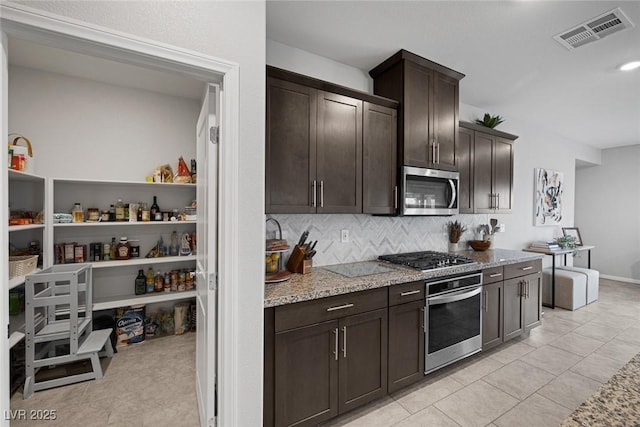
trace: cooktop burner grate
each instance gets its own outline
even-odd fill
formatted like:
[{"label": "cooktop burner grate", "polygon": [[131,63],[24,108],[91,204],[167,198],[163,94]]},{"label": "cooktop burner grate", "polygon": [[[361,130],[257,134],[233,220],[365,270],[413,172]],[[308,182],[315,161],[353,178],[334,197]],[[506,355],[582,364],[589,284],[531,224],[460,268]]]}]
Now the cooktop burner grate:
[{"label": "cooktop burner grate", "polygon": [[396,264],[402,265],[424,271],[440,268],[451,267],[458,265],[467,264],[475,262],[474,260],[464,256],[447,253],[431,251],[422,251],[418,252],[392,254],[379,256],[379,259]]}]

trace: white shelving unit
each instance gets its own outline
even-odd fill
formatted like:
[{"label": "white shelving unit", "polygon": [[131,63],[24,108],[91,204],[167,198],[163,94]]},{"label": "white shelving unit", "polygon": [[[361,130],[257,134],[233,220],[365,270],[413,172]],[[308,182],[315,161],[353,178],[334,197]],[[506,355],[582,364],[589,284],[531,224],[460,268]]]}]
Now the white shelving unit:
[{"label": "white shelving unit", "polygon": [[[171,232],[176,231],[179,237],[183,234],[195,231],[197,221],[150,221],[148,222],[102,222],[56,223],[48,228],[52,244],[72,242],[89,247],[91,243],[104,243],[125,236],[130,240],[138,240],[140,247],[140,257],[127,260],[115,260],[90,262],[94,271],[93,277],[94,287],[94,311],[140,304],[166,303],[195,297],[195,291],[151,293],[137,296],[134,292],[134,281],[139,269],[145,270],[150,267],[162,273],[175,269],[195,268],[196,256],[169,256],[153,258],[144,258],[161,236],[165,243],[170,243]],[[48,210],[53,213],[68,213],[75,203],[80,203],[85,211],[90,208],[106,209],[120,198],[125,203],[145,202],[150,206],[155,195],[162,211],[182,210],[191,204],[196,197],[196,184],[156,183],[128,181],[51,178],[49,182],[50,205]],[[54,259],[55,251],[51,250],[49,260],[52,265],[56,263]]]},{"label": "white shelving unit", "polygon": [[[37,212],[44,211],[45,222],[47,217],[47,179],[41,176],[24,172],[8,169],[8,183],[9,205],[11,211],[24,210]],[[46,267],[46,253],[48,246],[47,224],[12,225],[8,227],[8,236],[9,242],[18,248],[28,247],[30,242],[34,240],[39,241],[43,252],[43,262]],[[25,313],[23,312],[17,315],[9,316],[9,348],[12,348],[24,338]],[[25,282],[25,275],[9,278],[7,273],[6,288],[3,292],[8,292],[22,286]],[[40,318],[37,322],[44,320]]]}]

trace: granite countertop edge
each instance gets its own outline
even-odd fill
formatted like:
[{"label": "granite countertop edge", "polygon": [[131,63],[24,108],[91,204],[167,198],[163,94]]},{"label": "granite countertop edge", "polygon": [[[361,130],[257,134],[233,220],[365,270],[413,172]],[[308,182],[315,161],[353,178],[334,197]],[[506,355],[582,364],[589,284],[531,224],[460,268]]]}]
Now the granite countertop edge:
[{"label": "granite countertop edge", "polygon": [[474,259],[477,262],[439,270],[434,270],[423,272],[400,266],[376,260],[370,260],[395,271],[358,277],[347,277],[320,267],[314,267],[311,273],[305,275],[293,274],[291,279],[285,282],[265,284],[264,308],[268,308],[372,289],[391,286],[404,283],[470,272],[543,258],[544,254],[514,250],[494,249],[483,252],[465,251],[455,253]]}]

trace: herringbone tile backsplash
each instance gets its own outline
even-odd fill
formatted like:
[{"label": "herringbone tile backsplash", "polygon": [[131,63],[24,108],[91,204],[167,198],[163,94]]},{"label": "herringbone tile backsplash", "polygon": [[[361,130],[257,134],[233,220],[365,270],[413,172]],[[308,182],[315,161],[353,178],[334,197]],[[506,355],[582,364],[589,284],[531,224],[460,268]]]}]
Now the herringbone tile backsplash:
[{"label": "herringbone tile backsplash", "polygon": [[[462,237],[462,241],[477,238],[475,231],[478,225],[487,222],[486,215],[460,215],[453,217],[388,217],[352,214],[317,214],[313,215],[299,214],[267,215],[277,220],[282,227],[283,235],[293,248],[303,231],[309,230],[308,241],[319,240],[316,249],[317,253],[314,259],[314,266],[319,266],[361,261],[374,259],[384,254],[426,250],[447,251],[448,242],[446,223],[455,219],[466,225],[469,230]],[[267,238],[275,238],[277,227],[270,220],[267,224]],[[349,230],[349,243],[340,243],[341,230]]]}]

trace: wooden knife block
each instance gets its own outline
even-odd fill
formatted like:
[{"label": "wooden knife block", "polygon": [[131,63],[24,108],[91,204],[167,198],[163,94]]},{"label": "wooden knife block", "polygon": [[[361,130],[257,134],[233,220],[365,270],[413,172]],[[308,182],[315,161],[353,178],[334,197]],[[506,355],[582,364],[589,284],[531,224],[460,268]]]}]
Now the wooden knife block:
[{"label": "wooden knife block", "polygon": [[293,273],[307,274],[311,272],[312,264],[312,259],[305,259],[306,252],[301,246],[296,245],[293,250],[287,262],[286,266],[289,271]]}]

